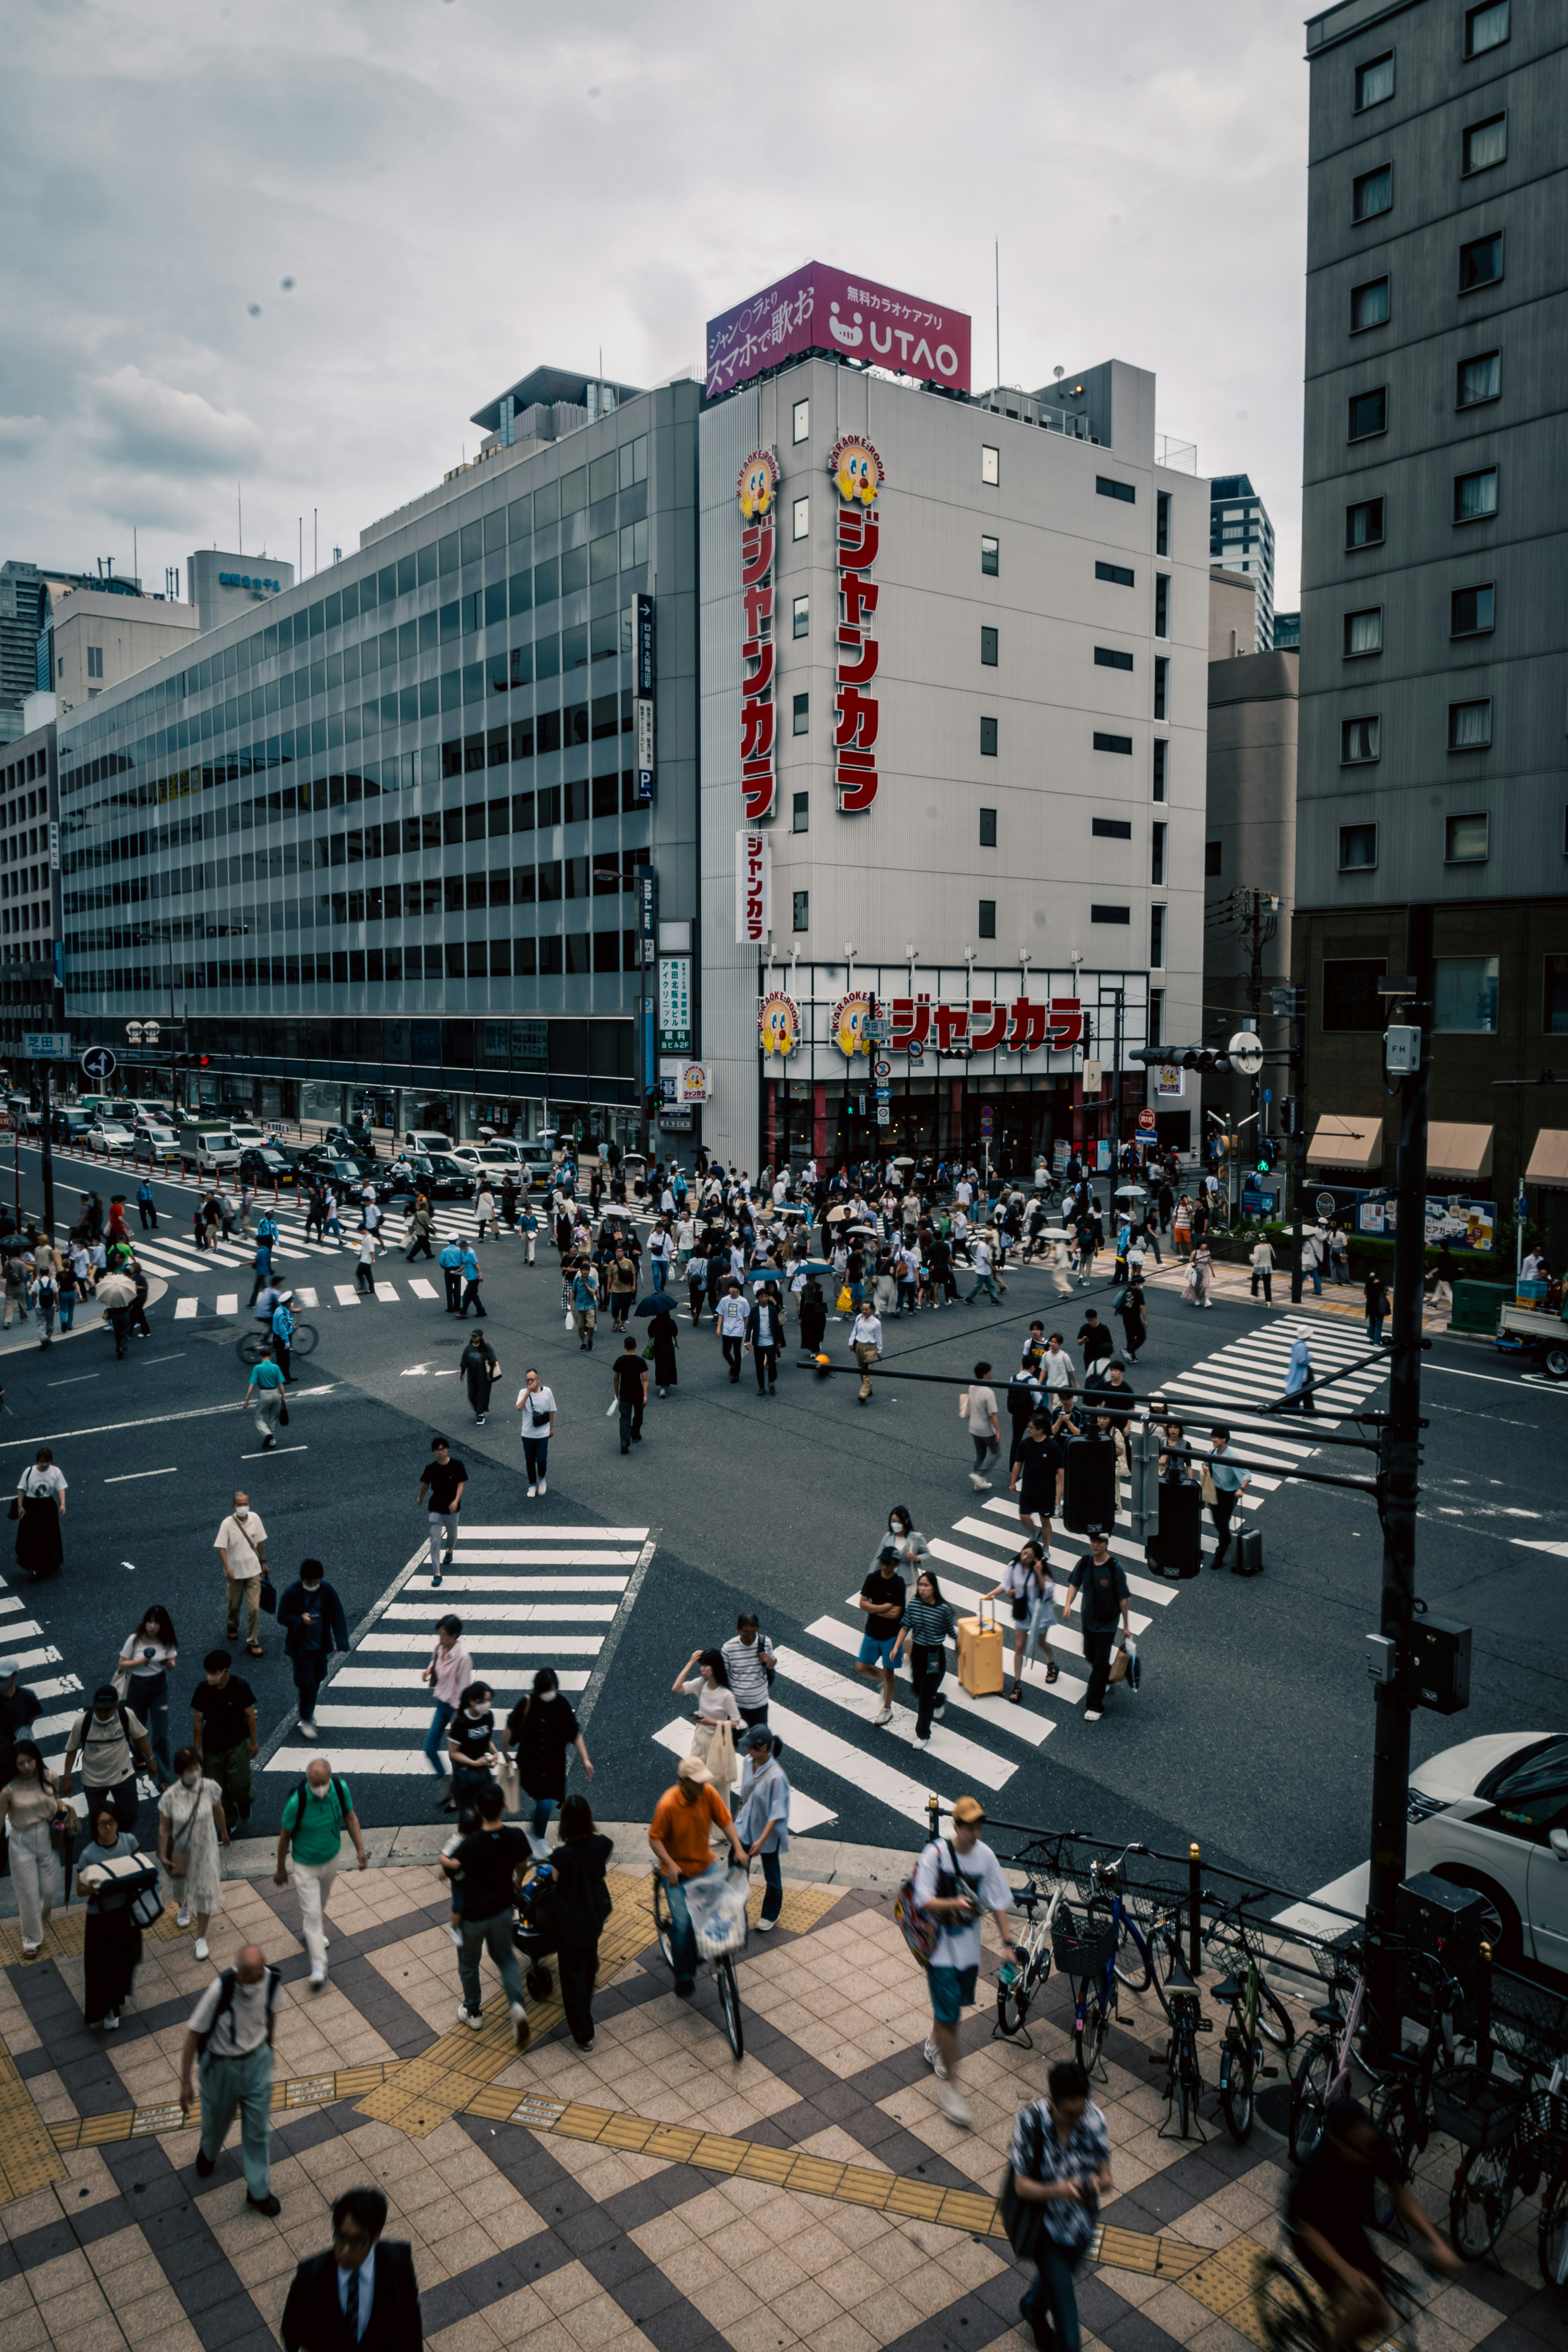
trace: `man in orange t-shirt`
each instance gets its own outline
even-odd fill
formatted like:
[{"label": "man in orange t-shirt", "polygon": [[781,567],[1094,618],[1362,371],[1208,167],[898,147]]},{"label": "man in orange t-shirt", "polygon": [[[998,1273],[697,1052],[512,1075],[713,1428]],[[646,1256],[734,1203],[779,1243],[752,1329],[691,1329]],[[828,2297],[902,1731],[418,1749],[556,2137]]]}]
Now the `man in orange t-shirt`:
[{"label": "man in orange t-shirt", "polygon": [[687,1883],[718,1871],[721,1865],[711,1851],[710,1832],[716,1826],[725,1832],[737,1865],[746,1870],[749,1862],[727,1808],[706,1766],[696,1756],[686,1756],[679,1761],[677,1784],[664,1793],[656,1808],[647,1837],[664,1882],[670,1912],[676,1993],[687,1998],[693,1992],[697,1949],[686,1895]]}]

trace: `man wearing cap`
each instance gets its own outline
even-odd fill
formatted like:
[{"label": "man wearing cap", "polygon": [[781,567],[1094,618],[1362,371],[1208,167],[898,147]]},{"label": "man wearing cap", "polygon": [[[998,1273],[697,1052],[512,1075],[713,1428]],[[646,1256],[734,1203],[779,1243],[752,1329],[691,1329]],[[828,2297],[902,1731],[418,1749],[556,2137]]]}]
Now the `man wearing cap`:
[{"label": "man wearing cap", "polygon": [[694,1988],[697,1954],[686,1893],[689,1882],[719,1871],[721,1864],[711,1851],[710,1833],[715,1826],[724,1832],[738,1867],[745,1871],[749,1861],[728,1809],[705,1764],[693,1755],[679,1761],[677,1783],[661,1796],[653,1815],[647,1838],[664,1881],[671,1918],[672,1958],[678,1995],[689,1998]]},{"label": "man wearing cap", "polygon": [[1092,1669],[1086,1698],[1085,1721],[1100,1721],[1119,1616],[1123,1640],[1130,1637],[1129,1591],[1124,1571],[1111,1557],[1106,1529],[1093,1525],[1087,1530],[1090,1549],[1076,1562],[1068,1584],[1067,1612],[1070,1612],[1075,1593],[1082,1592],[1081,1631],[1085,1654]]},{"label": "man wearing cap", "polygon": [[17,1739],[26,1736],[40,1711],[40,1702],[36,1694],[19,1682],[23,1660],[14,1655],[0,1659],[0,1788],[6,1784],[15,1775],[15,1749]]},{"label": "man wearing cap", "polygon": [[62,1798],[70,1797],[73,1765],[80,1753],[84,1787],[89,1796],[89,1819],[93,1818],[93,1798],[106,1800],[124,1831],[135,1828],[138,1799],[132,1745],[140,1750],[147,1775],[155,1780],[157,1769],[145,1727],[121,1701],[113,1684],[105,1684],[95,1690],[91,1708],[78,1718],[69,1736],[60,1786]]},{"label": "man wearing cap", "polygon": [[927,1969],[934,2025],[923,2053],[938,2077],[940,2105],[950,2122],[968,2127],[973,2116],[958,2084],[958,2030],[963,2006],[973,2004],[981,1954],[981,1913],[988,1907],[994,1914],[1005,1959],[1017,1958],[1008,1932],[1009,1889],[994,1853],[978,1836],[985,1813],[976,1798],[963,1795],[952,1805],[951,1835],[927,1843],[915,1868],[914,1902],[936,1919],[941,1930]]}]

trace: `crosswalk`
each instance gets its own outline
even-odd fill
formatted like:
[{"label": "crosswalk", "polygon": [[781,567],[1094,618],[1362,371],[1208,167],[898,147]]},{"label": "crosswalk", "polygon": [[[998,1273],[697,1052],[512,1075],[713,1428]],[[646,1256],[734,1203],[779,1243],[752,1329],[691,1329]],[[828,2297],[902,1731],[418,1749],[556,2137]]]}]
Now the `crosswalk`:
[{"label": "crosswalk", "polygon": [[[68,1670],[62,1651],[49,1639],[33,1613],[35,1601],[15,1591],[9,1579],[0,1575],[0,1652],[19,1661],[21,1684],[37,1696],[44,1709],[28,1730],[44,1752],[46,1764],[57,1773],[62,1769],[68,1734],[85,1703],[82,1679]],[[79,1815],[85,1813],[86,1798],[79,1790],[70,1801]]]},{"label": "crosswalk", "polygon": [[356,1635],[353,1647],[322,1686],[313,1717],[322,1737],[311,1744],[287,1738],[262,1768],[267,1773],[301,1775],[311,1757],[324,1754],[346,1776],[430,1777],[422,1748],[434,1707],[420,1676],[435,1647],[437,1621],[449,1613],[458,1615],[476,1676],[491,1686],[497,1717],[505,1717],[542,1665],[555,1667],[563,1691],[578,1701],[604,1677],[654,1553],[647,1527],[569,1527],[531,1521],[524,1525],[461,1524],[452,1565],[434,1585],[426,1546],[422,1546]]},{"label": "crosswalk", "polygon": [[[1387,1376],[1384,1363],[1366,1360],[1374,1353],[1365,1337],[1314,1316],[1282,1316],[1231,1341],[1184,1371],[1160,1384],[1161,1395],[1187,1402],[1196,1412],[1225,1413],[1247,1433],[1247,1454],[1251,1457],[1256,1449],[1254,1430],[1299,1432],[1309,1426],[1301,1415],[1264,1414],[1258,1409],[1283,1395],[1292,1349],[1298,1339],[1307,1339],[1314,1373],[1314,1401],[1319,1424],[1326,1431],[1336,1429],[1341,1420],[1365,1407]],[[1287,1455],[1291,1449],[1283,1444],[1278,1450]]]}]

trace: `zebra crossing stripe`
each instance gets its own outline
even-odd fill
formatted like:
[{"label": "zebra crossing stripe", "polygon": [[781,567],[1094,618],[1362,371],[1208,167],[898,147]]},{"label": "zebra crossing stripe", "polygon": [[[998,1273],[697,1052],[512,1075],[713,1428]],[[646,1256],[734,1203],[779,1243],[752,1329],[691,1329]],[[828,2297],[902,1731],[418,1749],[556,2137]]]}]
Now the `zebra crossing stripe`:
[{"label": "zebra crossing stripe", "polygon": [[[939,1724],[934,1724],[929,1743],[917,1743],[915,1736],[916,1714],[910,1706],[895,1703],[889,1723],[877,1729],[926,1755],[932,1756],[985,1788],[999,1791],[1015,1774],[1018,1766]],[[776,1653],[776,1675],[870,1726],[881,1705],[880,1685],[849,1678],[795,1651],[781,1647]]]},{"label": "zebra crossing stripe", "polygon": [[[789,1827],[793,1834],[805,1834],[815,1829],[832,1825],[839,1820],[837,1813],[805,1794],[792,1783]],[[686,1718],[678,1718],[663,1727],[654,1734],[654,1741],[679,1759],[689,1753],[692,1726]]]},{"label": "zebra crossing stripe", "polygon": [[[950,1721],[953,1711],[980,1717],[993,1729],[1007,1733],[1034,1747],[1041,1746],[1057,1727],[1055,1720],[1038,1716],[1020,1707],[989,1706],[973,1696],[953,1681],[944,1679],[943,1695]],[[849,1656],[857,1656],[859,1643],[853,1628],[837,1620],[823,1616],[805,1629],[808,1636]]]}]

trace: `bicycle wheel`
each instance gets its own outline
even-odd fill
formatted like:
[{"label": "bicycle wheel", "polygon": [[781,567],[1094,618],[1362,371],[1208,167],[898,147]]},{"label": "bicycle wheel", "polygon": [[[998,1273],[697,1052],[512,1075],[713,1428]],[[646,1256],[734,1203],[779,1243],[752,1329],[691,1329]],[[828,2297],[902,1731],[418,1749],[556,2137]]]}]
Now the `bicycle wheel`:
[{"label": "bicycle wheel", "polygon": [[253,1366],[271,1355],[270,1346],[256,1331],[247,1331],[237,1344],[237,1352],[241,1362],[248,1367]]},{"label": "bicycle wheel", "polygon": [[1512,2146],[1506,2145],[1493,2149],[1468,2149],[1456,2172],[1450,2196],[1450,2238],[1457,2252],[1468,2262],[1479,2261],[1492,2249],[1501,2232],[1513,2200],[1515,2183]]},{"label": "bicycle wheel", "polygon": [[[1403,2081],[1381,2086],[1371,2105],[1373,2126],[1385,2137],[1398,2164],[1400,2184],[1410,2179],[1416,2134],[1410,2092]],[[1373,2226],[1381,2231],[1388,2230],[1397,2208],[1394,2188],[1378,2179],[1373,2185]]]},{"label": "bicycle wheel", "polygon": [[1109,2024],[1109,2014],[1101,1987],[1092,1986],[1083,1988],[1075,2014],[1075,2055],[1087,2073],[1091,2073],[1100,2059]]},{"label": "bicycle wheel", "polygon": [[1274,2258],[1267,2258],[1258,2272],[1254,2291],[1255,2310],[1268,2352],[1323,2352],[1325,2338],[1313,2300],[1302,2281],[1294,2273]]},{"label": "bicycle wheel", "polygon": [[1560,2285],[1568,2281],[1568,2174],[1557,2173],[1550,2183],[1542,2201],[1538,2230],[1538,2263],[1546,2283]]},{"label": "bicycle wheel", "polygon": [[1047,1952],[1026,1952],[1011,1986],[997,1985],[997,2028],[1004,2035],[1012,2036],[1023,2032],[1033,1999],[1048,1974],[1050,1955]]},{"label": "bicycle wheel", "polygon": [[1150,1948],[1124,1913],[1119,1920],[1115,1958],[1115,1972],[1121,1982],[1131,1990],[1141,1991],[1150,1988],[1153,1973]]},{"label": "bicycle wheel", "polygon": [[1179,2029],[1178,2040],[1176,2087],[1179,2100],[1181,2137],[1184,2140],[1188,2135],[1190,2123],[1196,2123],[1204,2085],[1190,2022]]},{"label": "bicycle wheel", "polygon": [[1246,2044],[1237,2025],[1227,2035],[1227,2043],[1220,2086],[1220,2102],[1228,2130],[1237,2144],[1244,2144],[1250,2134],[1254,2118],[1254,2097],[1258,2053],[1256,2045],[1249,2049]]},{"label": "bicycle wheel", "polygon": [[313,1353],[317,1345],[318,1334],[315,1327],[305,1323],[297,1323],[290,1347],[293,1352],[307,1357]]},{"label": "bicycle wheel", "polygon": [[1294,2023],[1280,2002],[1265,1983],[1259,1982],[1259,1999],[1257,2021],[1260,2033],[1277,2048],[1288,2052],[1293,2048],[1296,2037]]},{"label": "bicycle wheel", "polygon": [[674,1968],[672,1929],[672,1923],[667,1890],[662,1875],[656,1872],[654,1875],[653,1912],[657,1940],[662,1956],[668,1965]]},{"label": "bicycle wheel", "polygon": [[713,1963],[713,1972],[717,1981],[726,2031],[733,2056],[738,2063],[743,2056],[743,2033],[740,1999],[731,1960],[726,1954]]},{"label": "bicycle wheel", "polygon": [[1319,2147],[1323,2134],[1329,2088],[1335,2063],[1334,2046],[1323,2039],[1310,2044],[1292,2084],[1289,2128],[1290,2153],[1298,2165],[1304,2164]]}]

